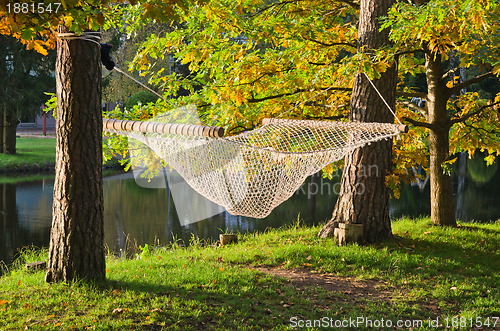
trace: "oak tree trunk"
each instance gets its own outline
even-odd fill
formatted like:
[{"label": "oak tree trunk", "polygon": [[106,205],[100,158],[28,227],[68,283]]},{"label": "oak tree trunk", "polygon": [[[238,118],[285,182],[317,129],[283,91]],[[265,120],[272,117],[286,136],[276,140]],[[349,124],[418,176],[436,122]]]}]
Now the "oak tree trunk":
[{"label": "oak tree trunk", "polygon": [[425,62],[428,91],[428,121],[431,125],[429,133],[430,169],[431,219],[435,225],[440,225],[455,226],[456,223],[452,191],[451,177],[443,171],[442,165],[449,158],[449,131],[451,127],[451,122],[447,112],[447,102],[450,96],[445,84],[447,83],[442,79],[443,71],[441,56],[439,55],[427,53]]},{"label": "oak tree trunk", "polygon": [[[56,175],[54,187],[53,215],[46,282],[62,281],[69,282],[75,279],[95,280],[105,278],[105,254],[103,240],[102,145],[101,82],[100,48],[94,43],[82,40],[59,40],[57,46],[56,77],[57,88],[56,157]],[[60,26],[57,30],[62,34],[66,29]]]},{"label": "oak tree trunk", "polygon": [[6,154],[12,155],[16,153],[16,132],[17,126],[19,122],[17,116],[17,111],[4,111],[3,116],[3,153]]},{"label": "oak tree trunk", "polygon": [[[381,141],[358,149],[346,155],[344,165],[339,196],[334,210],[332,219],[320,230],[319,235],[324,238],[333,235],[337,222],[363,224],[363,240],[370,243],[392,237],[391,225],[389,217],[389,191],[385,183],[385,178],[391,169],[392,141]],[[373,122],[394,122],[394,117],[364,75],[360,73],[355,78],[351,99],[350,121]],[[388,8],[393,4],[394,0],[363,0],[360,7],[358,51],[368,51],[389,44],[388,36],[389,30],[379,31],[379,17],[387,14]],[[379,79],[373,81],[376,86],[390,106],[394,109],[397,77],[397,68],[394,63]]]}]

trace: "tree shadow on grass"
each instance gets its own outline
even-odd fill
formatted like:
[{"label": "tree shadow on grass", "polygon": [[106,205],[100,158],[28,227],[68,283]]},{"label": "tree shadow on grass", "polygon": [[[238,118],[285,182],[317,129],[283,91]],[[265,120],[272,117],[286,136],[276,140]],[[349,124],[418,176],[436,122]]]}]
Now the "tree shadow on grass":
[{"label": "tree shadow on grass", "polygon": [[[249,291],[235,283],[228,286],[208,287],[201,285],[193,287],[176,286],[146,282],[141,280],[122,281],[110,280],[98,284],[98,289],[102,292],[112,294],[116,291],[137,293],[136,301],[130,304],[136,310],[141,306],[142,312],[133,317],[140,327],[155,329],[160,327],[185,329],[189,328],[198,330],[209,329],[237,329],[246,328],[269,329],[281,325],[288,325],[290,316],[315,316],[320,314],[314,312],[314,308],[311,304],[307,304],[305,298],[300,297],[304,292],[300,289],[290,288],[286,295],[282,290],[285,285],[285,280],[275,278],[255,272],[256,287]],[[154,323],[144,324],[144,319],[154,314]]]}]

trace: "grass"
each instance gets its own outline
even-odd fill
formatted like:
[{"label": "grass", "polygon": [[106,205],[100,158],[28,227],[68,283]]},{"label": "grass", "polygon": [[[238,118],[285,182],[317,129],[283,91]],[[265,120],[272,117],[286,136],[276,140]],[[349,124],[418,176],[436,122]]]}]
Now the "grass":
[{"label": "grass", "polygon": [[[104,330],[157,330],[164,329],[199,330],[290,329],[301,320],[311,320],[310,329],[314,329],[314,321],[326,317],[339,322],[353,320],[362,316],[367,320],[415,321],[422,320],[423,325],[412,329],[431,329],[429,321],[438,319],[439,328],[470,329],[469,323],[490,323],[489,329],[499,329],[500,303],[500,221],[484,224],[463,222],[459,228],[440,228],[432,226],[428,219],[413,220],[405,219],[393,223],[394,240],[371,246],[338,246],[330,239],[317,239],[318,227],[296,226],[241,236],[239,244],[222,247],[202,246],[195,240],[185,249],[176,243],[167,248],[144,249],[132,259],[107,257],[107,281],[96,284],[77,283],[48,285],[43,282],[44,272],[28,272],[19,266],[0,279],[0,330],[32,329],[49,330],[91,329]],[[330,290],[321,284],[306,286],[264,273],[250,266],[263,266],[285,271],[302,270],[319,279],[327,274],[341,286],[336,290]],[[46,259],[46,252],[27,250],[23,258],[27,261]],[[374,329],[363,324],[343,329]],[[361,285],[372,284],[369,291]]]},{"label": "grass", "polygon": [[[56,142],[55,138],[29,138],[19,137],[16,142],[16,154],[10,155],[0,154],[0,172],[31,171],[47,171],[52,170],[55,166],[56,146]],[[117,160],[113,159],[104,164],[108,167],[118,167],[119,163]]]},{"label": "grass", "polygon": [[55,139],[48,138],[44,139],[34,138],[24,138],[17,138],[16,145],[16,154],[10,155],[0,154],[0,170],[9,171],[35,169],[41,169],[53,167],[55,163]]}]

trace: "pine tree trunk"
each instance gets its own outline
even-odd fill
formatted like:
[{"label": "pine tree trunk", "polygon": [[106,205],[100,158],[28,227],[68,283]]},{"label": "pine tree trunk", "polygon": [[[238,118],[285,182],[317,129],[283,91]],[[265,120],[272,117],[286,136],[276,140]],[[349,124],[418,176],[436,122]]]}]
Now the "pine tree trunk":
[{"label": "pine tree trunk", "polygon": [[[358,149],[346,155],[344,165],[339,196],[331,220],[320,230],[319,235],[324,238],[333,235],[338,222],[342,223],[363,224],[363,240],[370,243],[392,237],[391,225],[389,217],[389,191],[385,184],[385,178],[391,169],[392,141],[382,141]],[[363,74],[358,74],[355,79],[351,99],[350,121],[366,122],[394,122],[394,117]],[[363,46],[366,50],[378,48],[389,43],[387,30],[379,31],[379,16],[386,15],[389,7],[393,4],[394,0],[361,0],[359,27],[359,51]],[[373,82],[389,104],[394,110],[397,75],[397,68],[395,64]]]},{"label": "pine tree trunk", "polygon": [[456,226],[456,222],[453,201],[451,177],[443,172],[442,165],[449,156],[449,131],[451,126],[451,122],[446,110],[448,98],[450,97],[445,85],[446,81],[442,80],[443,70],[441,56],[427,53],[425,62],[428,91],[428,122],[432,125],[429,134],[430,168],[431,214],[431,219],[435,225],[439,225]]},{"label": "pine tree trunk", "polygon": [[[103,240],[102,145],[101,82],[100,48],[92,42],[80,40],[59,40],[57,46],[56,78],[58,103],[57,109],[56,138],[57,142],[56,153],[56,175],[54,187],[53,217],[49,253],[48,270],[46,276],[46,282],[64,281],[69,282],[75,279],[95,280],[105,278],[105,254]],[[58,32],[65,32],[66,28],[59,26]]]},{"label": "pine tree trunk", "polygon": [[12,155],[16,153],[16,134],[17,126],[19,122],[17,116],[17,112],[12,112],[4,111],[3,122],[4,129],[3,132],[3,153],[5,154]]}]

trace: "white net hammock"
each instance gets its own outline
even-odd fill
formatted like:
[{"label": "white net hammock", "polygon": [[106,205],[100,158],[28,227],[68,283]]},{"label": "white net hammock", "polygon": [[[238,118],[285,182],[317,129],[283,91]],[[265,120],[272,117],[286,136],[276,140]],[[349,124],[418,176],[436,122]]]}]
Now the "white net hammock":
[{"label": "white net hammock", "polygon": [[373,123],[320,121],[310,120],[280,120],[270,119],[257,129],[229,137],[223,137],[222,129],[192,125],[172,124],[110,120],[103,120],[106,131],[128,136],[148,146],[167,164],[176,170],[194,190],[213,202],[224,207],[230,214],[259,218],[266,217],[276,207],[291,197],[302,184],[306,178],[330,164],[343,158],[348,152],[361,146],[396,136],[404,130],[404,126],[387,123]]}]

